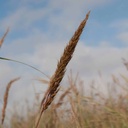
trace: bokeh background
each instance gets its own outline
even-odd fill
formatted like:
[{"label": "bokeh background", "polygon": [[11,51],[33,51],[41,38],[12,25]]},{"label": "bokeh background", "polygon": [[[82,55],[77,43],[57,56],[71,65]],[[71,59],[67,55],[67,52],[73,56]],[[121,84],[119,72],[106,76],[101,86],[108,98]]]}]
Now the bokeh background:
[{"label": "bokeh background", "polygon": [[[62,53],[64,48],[70,39],[80,23],[84,18],[87,12],[91,10],[90,16],[86,26],[83,32],[75,52],[73,58],[67,68],[67,72],[64,79],[62,83],[63,86],[67,86],[67,77],[70,73],[71,70],[75,76],[79,72],[79,77],[85,84],[85,90],[87,93],[89,82],[95,81],[97,88],[104,93],[106,93],[106,86],[108,82],[112,80],[111,76],[114,75],[120,76],[120,74],[124,74],[128,75],[126,68],[123,63],[122,58],[128,59],[128,6],[128,0],[59,0],[7,0],[9,1],[0,0],[0,36],[2,37],[6,31],[9,26],[10,30],[0,50],[0,56],[17,60],[21,61],[34,66],[46,74],[51,77],[55,70],[58,61]],[[11,108],[14,103],[20,100],[19,105],[23,106],[26,98],[31,104],[33,101],[36,93],[42,95],[45,90],[48,86],[43,84],[38,81],[38,79],[49,80],[46,76],[30,68],[23,65],[8,61],[0,60],[0,107],[3,103],[3,97],[6,86],[8,82],[12,79],[16,77],[21,77],[21,79],[15,83],[10,90],[8,107]]]}]

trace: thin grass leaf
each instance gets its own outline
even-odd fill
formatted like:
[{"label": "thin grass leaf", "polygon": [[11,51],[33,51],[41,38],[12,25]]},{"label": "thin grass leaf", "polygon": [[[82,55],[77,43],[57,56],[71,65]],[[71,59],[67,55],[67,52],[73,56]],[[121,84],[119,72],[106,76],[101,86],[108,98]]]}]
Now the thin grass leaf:
[{"label": "thin grass leaf", "polygon": [[32,68],[35,70],[36,70],[44,75],[48,78],[49,78],[49,76],[45,74],[45,73],[38,69],[33,66],[30,65],[20,61],[15,60],[8,58],[0,57],[1,60],[5,60],[14,62],[22,64]]}]

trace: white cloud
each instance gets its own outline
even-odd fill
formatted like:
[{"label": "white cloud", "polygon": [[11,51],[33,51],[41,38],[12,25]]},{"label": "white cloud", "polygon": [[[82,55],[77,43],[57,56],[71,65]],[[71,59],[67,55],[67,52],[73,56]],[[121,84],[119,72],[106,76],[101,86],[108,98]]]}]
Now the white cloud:
[{"label": "white cloud", "polygon": [[109,44],[112,44],[108,41],[101,41],[100,43],[100,47],[104,47],[102,48],[106,47],[110,47],[111,45]]},{"label": "white cloud", "polygon": [[0,63],[0,68],[1,66],[0,71],[0,78],[2,79],[8,76],[8,74],[11,74],[12,70],[10,66],[8,64],[4,63],[3,64],[1,60]]},{"label": "white cloud", "polygon": [[[67,73],[68,75],[71,68],[74,74],[75,73],[79,72],[79,75],[80,79],[84,80],[85,83],[85,87],[86,91],[89,87],[86,86],[87,85],[89,85],[89,83],[93,78],[96,82],[97,89],[98,88],[100,88],[99,91],[105,91],[104,93],[106,93],[107,82],[109,82],[112,80],[111,75],[113,74],[118,76],[121,74],[126,74],[127,76],[127,71],[124,65],[123,64],[122,58],[126,58],[127,60],[128,48],[123,48],[105,47],[87,47],[82,41],[79,42],[73,57],[67,68]],[[60,42],[56,42],[52,43],[46,42],[46,44],[41,44],[37,46],[35,51],[34,53],[30,55],[28,53],[27,57],[28,61],[33,65],[33,64],[40,69],[45,73],[50,76],[54,73],[57,64],[59,59],[63,52],[64,46],[67,45],[63,43],[67,41],[62,41]],[[101,71],[102,74],[104,79],[101,80],[98,75],[98,71]],[[67,77],[64,77],[66,78],[62,81],[67,81]]]},{"label": "white cloud", "polygon": [[73,0],[63,0],[61,1],[57,0],[53,1],[51,0],[49,4],[49,8],[54,8],[52,9],[54,13],[49,17],[49,21],[52,26],[56,26],[55,27],[58,31],[58,27],[61,34],[61,31],[66,31],[67,33],[65,34],[69,34],[75,30],[76,26],[78,26],[79,23],[83,18],[89,10],[92,10],[98,6],[102,6],[109,3],[111,1],[100,0],[94,1],[96,0],[87,0],[83,1]]},{"label": "white cloud", "polygon": [[[20,55],[24,55],[25,53],[25,55],[31,52],[34,52],[32,51],[36,48],[35,47],[41,44],[43,44],[49,40],[50,40],[50,39],[46,33],[42,32],[41,31],[37,29],[33,29],[30,33],[30,34],[24,37],[14,39],[10,41],[9,40],[4,42],[2,47],[1,49],[1,53],[2,53],[6,52],[6,55],[7,56],[9,57],[10,56],[14,58],[16,57],[14,56],[19,56],[19,60],[20,59]],[[9,36],[5,37],[8,38],[8,37]],[[7,52],[5,51],[9,51]]]},{"label": "white cloud", "polygon": [[[123,66],[121,57],[127,58],[128,50],[127,48],[122,48],[106,47],[88,47],[83,44],[84,43],[80,43],[76,49],[75,53],[72,60],[71,61],[68,68],[71,68],[77,72],[77,71],[83,74],[84,75],[89,75],[95,73],[100,70],[101,71],[105,72],[103,73],[108,73],[110,74],[114,72],[119,68]],[[29,58],[34,64],[39,65],[40,68],[43,69],[45,68],[46,71],[52,72],[55,70],[57,62],[58,59],[59,61],[60,55],[61,55],[64,48],[64,47],[61,42],[59,43],[50,44],[48,43],[45,45],[40,45],[32,56],[33,57],[29,57]]]},{"label": "white cloud", "polygon": [[[72,69],[74,73],[79,72],[80,76],[83,80],[88,81],[92,80],[93,78],[97,79],[98,71],[101,71],[103,75],[107,77],[112,75],[113,74],[125,73],[127,72],[122,62],[122,57],[127,59],[128,49],[128,48],[116,48],[107,46],[107,47],[103,46],[95,47],[87,47],[84,43],[80,41],[77,47],[73,57],[67,68],[67,73],[68,75],[70,69]],[[42,40],[46,43],[40,43],[36,45],[34,50],[33,53],[20,54],[21,57],[22,55],[22,60],[32,65],[34,65],[39,69],[40,69],[45,73],[50,76],[54,73],[58,61],[63,52],[63,50],[68,41],[65,40],[61,41],[52,42],[52,43],[46,39],[47,40]],[[33,87],[31,86],[32,82],[31,81],[34,76],[36,76],[27,68],[25,71],[24,67],[20,66],[16,66],[15,69],[16,67],[15,71],[13,68],[13,73],[18,75],[19,76],[21,72],[26,80],[22,80],[25,82],[12,89],[17,90],[16,94],[18,98],[22,96],[22,92],[26,97],[29,90],[32,90]],[[40,88],[36,82],[35,84],[37,85],[36,88]],[[34,91],[30,91],[32,92],[30,93],[34,95]],[[15,57],[19,57],[18,53]],[[31,40],[29,40],[28,43],[31,43]],[[47,77],[41,76],[45,79]],[[26,84],[28,89],[25,88]],[[17,72],[21,71],[20,72],[20,73]],[[25,89],[26,91],[23,90]]]},{"label": "white cloud", "polygon": [[128,44],[128,19],[121,19],[123,20],[118,20],[111,24],[110,26],[115,29],[116,28],[117,29],[117,33],[116,38],[120,40],[122,42],[120,43]]},{"label": "white cloud", "polygon": [[[123,57],[127,57],[128,49],[122,48],[123,49],[111,47],[86,47],[86,46],[82,44],[81,43],[76,51],[76,55],[77,54],[74,58],[74,63],[77,62],[78,64],[78,66],[73,69],[75,69],[79,70],[80,68],[80,72],[82,72],[86,74],[93,73],[96,71],[100,71],[99,70],[104,72],[105,73],[110,72],[108,73],[112,73],[115,69],[117,69],[122,65],[121,58]],[[83,54],[83,56],[80,55],[81,51]],[[73,62],[72,60],[72,64],[73,66]]]},{"label": "white cloud", "polygon": [[26,7],[22,7],[20,8],[14,12],[12,13],[8,16],[2,20],[1,20],[0,24],[0,28],[3,29],[8,28],[6,27],[10,27],[12,29],[10,30],[15,30],[20,29],[25,30],[27,27],[27,29],[36,21],[40,20],[46,16],[48,9],[42,8],[44,9],[38,8],[40,9],[31,9]]},{"label": "white cloud", "polygon": [[[50,0],[46,6],[47,7],[34,8],[30,8],[29,6],[30,2],[34,4],[34,3],[38,4],[36,3],[42,4],[44,1],[41,2],[40,0],[35,2],[34,1],[26,0],[28,1],[24,1],[20,2],[22,6],[21,6],[16,10],[15,11],[10,13],[10,14],[0,21],[0,27],[3,31],[4,30],[8,27],[12,28],[10,29],[12,30],[16,30],[20,29],[25,30],[30,30],[31,27],[31,29],[35,26],[32,24],[36,21],[40,21],[47,18],[49,26],[50,25],[54,25],[55,27],[64,28],[67,30],[71,31],[76,25],[79,21],[81,17],[82,19],[84,15],[85,17],[86,12],[93,8],[101,5],[106,4],[110,2],[110,0],[106,1],[107,0],[96,0],[98,1],[92,0],[81,1],[75,0],[61,0],[63,1],[56,0],[54,1]],[[13,0],[9,3],[13,3],[17,1]]]},{"label": "white cloud", "polygon": [[127,32],[123,32],[118,35],[117,36],[118,39],[122,42],[126,44],[128,44],[128,30]]},{"label": "white cloud", "polygon": [[55,0],[54,2],[51,0],[50,3],[53,7],[58,8],[58,7],[62,8],[66,8],[70,9],[68,8],[73,9],[71,8],[76,9],[80,7],[84,8],[85,7],[96,6],[94,7],[101,5],[106,4],[110,2],[110,0],[106,1],[107,0],[96,0],[98,1],[92,0],[79,1],[77,0],[61,0],[63,1]]}]

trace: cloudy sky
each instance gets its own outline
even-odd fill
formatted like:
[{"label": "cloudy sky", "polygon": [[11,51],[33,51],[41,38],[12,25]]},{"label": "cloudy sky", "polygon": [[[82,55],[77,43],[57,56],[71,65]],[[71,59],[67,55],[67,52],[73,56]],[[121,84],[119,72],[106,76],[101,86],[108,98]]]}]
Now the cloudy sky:
[{"label": "cloudy sky", "polygon": [[[9,1],[0,0],[0,36],[1,38],[9,26],[10,30],[0,50],[0,56],[9,58],[21,61],[32,65],[39,69],[50,77],[52,75],[56,67],[56,65],[62,53],[64,48],[70,39],[80,23],[84,19],[87,12],[91,9],[91,13],[88,21],[77,47],[75,52],[73,58],[67,68],[67,75],[71,69],[75,75],[78,71],[81,79],[84,80],[90,79],[97,78],[99,70],[103,75],[106,78],[112,74],[117,75],[115,74],[124,73],[128,75],[121,58],[125,58],[127,61],[128,49],[128,0],[60,0],[18,0],[7,0]],[[36,92],[43,91],[44,85],[39,85],[41,84],[34,79],[41,78],[48,80],[47,77],[36,71],[30,68],[23,65],[5,61],[1,60],[0,63],[0,99],[2,99],[5,88],[8,82],[12,79],[16,77],[21,76],[21,80],[14,84],[11,89],[10,96],[9,100],[13,100],[13,101],[29,94],[29,95],[34,96],[33,86],[37,88]]]}]

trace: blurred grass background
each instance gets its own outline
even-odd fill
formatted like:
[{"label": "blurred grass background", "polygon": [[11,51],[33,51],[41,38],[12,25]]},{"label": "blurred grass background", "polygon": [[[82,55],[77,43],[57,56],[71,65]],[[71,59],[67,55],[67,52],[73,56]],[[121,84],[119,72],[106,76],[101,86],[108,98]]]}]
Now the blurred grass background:
[{"label": "blurred grass background", "polygon": [[[113,75],[112,76],[112,83],[108,83],[108,90],[107,88],[108,96],[104,95],[104,92],[100,92],[95,88],[95,84],[93,83],[87,86],[91,86],[91,90],[86,90],[84,83],[78,77],[78,76],[71,73],[68,78],[68,84],[67,88],[63,88],[57,96],[52,104],[45,112],[42,118],[40,128],[128,128],[128,76],[121,74],[119,78]],[[18,103],[14,105],[13,109],[15,110],[11,111],[12,115],[10,119],[10,127],[13,128],[32,128],[34,125],[36,118],[38,114],[38,110],[40,105],[40,99],[39,94],[35,94],[35,103],[31,106],[27,103],[27,99],[26,102],[25,107],[27,108],[26,111],[22,111],[21,113],[26,113],[24,114],[19,114],[18,105]],[[5,118],[8,119],[8,113],[7,113]],[[6,123],[4,125],[5,128],[8,127]],[[109,88],[109,84],[111,84],[111,88]],[[118,88],[118,92],[117,90],[116,88]]]}]

